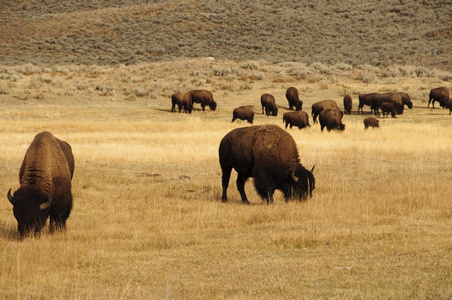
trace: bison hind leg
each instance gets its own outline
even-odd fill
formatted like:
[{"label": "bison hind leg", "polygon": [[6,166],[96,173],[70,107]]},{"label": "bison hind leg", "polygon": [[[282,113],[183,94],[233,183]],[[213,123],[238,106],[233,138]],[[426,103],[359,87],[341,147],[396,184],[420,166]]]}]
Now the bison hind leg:
[{"label": "bison hind leg", "polygon": [[246,180],[247,182],[248,177],[244,175],[239,173],[236,181],[237,188],[241,196],[242,202],[245,204],[250,204],[247,198],[244,187],[245,185]]}]

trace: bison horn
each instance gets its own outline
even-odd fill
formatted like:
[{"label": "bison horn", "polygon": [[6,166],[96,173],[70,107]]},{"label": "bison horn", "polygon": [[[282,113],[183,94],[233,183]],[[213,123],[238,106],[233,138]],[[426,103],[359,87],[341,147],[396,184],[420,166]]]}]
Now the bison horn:
[{"label": "bison horn", "polygon": [[39,208],[41,209],[39,210],[44,210],[48,208],[52,205],[52,199],[48,193],[47,196],[48,200],[44,203],[40,204]]},{"label": "bison horn", "polygon": [[10,188],[7,194],[7,197],[9,201],[13,206],[14,204],[14,199],[11,194],[11,190]]},{"label": "bison horn", "polygon": [[294,182],[298,182],[299,178],[295,175],[295,169],[294,169],[291,175],[291,177]]},{"label": "bison horn", "polygon": [[310,172],[313,173],[315,166],[316,165],[314,165]]}]

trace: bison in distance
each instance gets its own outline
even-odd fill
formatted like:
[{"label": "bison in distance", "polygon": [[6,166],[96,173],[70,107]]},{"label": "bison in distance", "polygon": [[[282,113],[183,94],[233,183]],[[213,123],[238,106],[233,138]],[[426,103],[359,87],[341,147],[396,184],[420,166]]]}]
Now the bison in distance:
[{"label": "bison in distance", "polygon": [[20,188],[11,195],[11,189],[8,191],[7,198],[13,206],[13,212],[18,224],[18,230],[21,236],[31,233],[37,235],[45,225],[47,218],[50,216],[49,228],[52,233],[56,229],[64,229],[66,221],[70,214],[72,207],[72,203],[71,182],[74,170],[74,160],[71,148],[69,144],[56,138],[49,132],[43,132],[36,135],[29,147],[26,153],[19,171]]},{"label": "bison in distance", "polygon": [[175,107],[178,106],[178,110],[180,114],[181,111],[183,107],[186,113],[191,113],[193,108],[192,98],[190,94],[187,92],[177,92],[172,95],[172,107],[171,112],[175,112],[176,111]]},{"label": "bison in distance", "polygon": [[192,90],[188,92],[191,96],[192,98],[192,102],[201,104],[202,110],[205,111],[205,107],[208,106],[213,112],[216,108],[217,104],[214,100],[211,92],[206,90]]},{"label": "bison in distance", "polygon": [[343,99],[344,111],[345,114],[351,114],[352,106],[352,99],[350,95],[345,95]]},{"label": "bison in distance", "polygon": [[339,108],[337,104],[334,100],[322,100],[324,101],[320,101],[313,104],[312,107],[311,114],[312,112],[313,122],[316,123],[317,121],[317,117],[323,110],[330,109],[335,109],[339,110]]},{"label": "bison in distance", "polygon": [[383,102],[381,105],[382,115],[383,113],[383,118],[384,118],[390,114],[391,114],[392,118],[396,118],[397,111],[394,103],[390,102]]},{"label": "bison in distance", "polygon": [[429,96],[428,109],[431,102],[434,109],[434,103],[435,101],[439,102],[440,106],[444,108],[449,108],[450,111],[449,114],[450,115],[452,111],[452,105],[450,97],[450,92],[449,88],[445,87],[440,87],[432,89],[431,90]]},{"label": "bison in distance", "polygon": [[295,87],[289,87],[286,91],[286,97],[288,101],[290,111],[291,109],[292,111],[294,107],[295,109],[296,110],[302,110],[302,104],[303,104],[301,100],[299,100],[299,96],[298,91]]},{"label": "bison in distance", "polygon": [[372,102],[373,96],[379,94],[377,93],[370,93],[366,94],[360,94],[358,98],[359,100],[358,111],[358,115],[360,111],[364,114],[363,109],[364,105],[370,106],[371,108],[371,114],[373,110]]},{"label": "bison in distance", "polygon": [[300,129],[307,127],[310,127],[308,114],[304,111],[293,111],[295,112],[290,112],[284,113],[283,118],[283,123],[285,123],[285,126],[286,130],[289,125],[291,129],[294,125]]},{"label": "bison in distance", "polygon": [[379,120],[376,119],[372,117],[368,117],[363,120],[365,128],[366,129],[368,129],[370,127],[375,128],[379,128]]},{"label": "bison in distance", "polygon": [[264,109],[267,116],[277,116],[278,112],[278,108],[277,108],[274,96],[270,94],[266,93],[261,96],[261,97],[262,114],[264,114]]},{"label": "bison in distance", "polygon": [[319,115],[319,119],[321,127],[321,132],[326,127],[328,131],[335,130],[344,130],[345,126],[342,122],[343,113],[340,110],[332,108],[334,109],[327,109],[322,111]]},{"label": "bison in distance", "polygon": [[308,196],[312,198],[312,193],[315,187],[315,180],[312,172],[314,168],[310,171],[301,166],[296,144],[292,136],[276,125],[262,125],[234,129],[224,136],[220,143],[219,150],[219,160],[222,172],[222,201],[227,202],[227,191],[232,169],[236,170],[238,174],[236,184],[243,203],[249,204],[244,187],[248,178],[253,177],[256,190],[260,197],[268,203],[273,202],[273,194],[276,189],[281,190],[286,201],[293,198],[304,199]]},{"label": "bison in distance", "polygon": [[253,124],[254,114],[254,107],[250,105],[245,105],[247,106],[241,106],[233,110],[233,116],[232,121],[233,123],[236,119],[245,120],[249,123],[252,124]]}]

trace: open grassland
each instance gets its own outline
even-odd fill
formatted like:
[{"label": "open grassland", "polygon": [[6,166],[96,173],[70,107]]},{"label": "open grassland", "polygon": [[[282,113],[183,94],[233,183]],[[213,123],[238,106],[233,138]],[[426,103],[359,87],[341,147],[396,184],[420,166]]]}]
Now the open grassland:
[{"label": "open grassland", "polygon": [[[452,203],[450,199],[452,192],[452,117],[443,109],[427,109],[428,92],[434,87],[450,84],[450,74],[422,68],[396,67],[381,69],[367,66],[282,64],[196,59],[115,68],[74,66],[40,67],[29,65],[3,68],[0,73],[0,163],[2,200],[0,206],[0,299],[147,299],[151,298],[218,299],[382,298],[387,299],[450,299],[452,295]],[[316,188],[312,200],[285,203],[280,193],[275,194],[275,204],[267,205],[259,199],[250,180],[245,187],[252,206],[242,205],[235,184],[236,172],[231,177],[228,203],[221,203],[221,173],[218,161],[218,146],[222,137],[233,128],[249,125],[244,122],[231,123],[232,109],[240,105],[253,104],[256,112],[255,124],[273,123],[282,126],[282,115],[288,108],[284,90],[291,85],[297,87],[308,113],[313,102],[330,98],[341,104],[344,93],[352,94],[354,114],[344,116],[345,132],[321,132],[318,123],[305,130],[289,129],[298,146],[302,162],[308,169],[315,165]],[[35,134],[45,129],[72,145],[76,163],[73,185],[74,206],[66,232],[50,235],[45,229],[39,239],[19,240],[10,203],[5,199],[8,188],[17,189],[20,162]],[[411,95],[415,107],[396,118],[380,119],[381,129],[364,130],[363,115],[356,115],[358,93],[401,90]],[[192,114],[170,113],[170,95],[177,90],[196,88],[211,89],[218,104],[218,110],[202,112],[198,105]],[[280,109],[278,117],[260,116],[260,95],[266,92],[273,94]]]}]

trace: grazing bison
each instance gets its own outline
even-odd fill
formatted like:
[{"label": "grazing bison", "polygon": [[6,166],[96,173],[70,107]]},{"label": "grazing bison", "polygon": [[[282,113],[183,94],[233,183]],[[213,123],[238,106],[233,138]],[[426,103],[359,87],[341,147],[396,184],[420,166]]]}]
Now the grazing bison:
[{"label": "grazing bison", "polygon": [[175,110],[176,105],[178,105],[178,110],[180,114],[182,107],[186,113],[191,113],[192,111],[193,106],[192,99],[191,95],[187,92],[177,92],[172,95],[172,107],[171,112],[176,112],[176,108]]},{"label": "grazing bison", "polygon": [[380,107],[382,111],[383,117],[388,116],[390,112],[392,117],[392,118],[396,118],[397,110],[396,112],[395,104],[392,102],[383,102]]},{"label": "grazing bison", "polygon": [[360,109],[363,114],[363,106],[366,105],[371,107],[371,114],[373,110],[372,101],[373,97],[379,93],[369,93],[367,94],[360,94],[358,98],[359,99],[358,112],[359,115]]},{"label": "grazing bison", "polygon": [[370,127],[375,128],[379,128],[379,120],[376,119],[372,117],[369,117],[364,119],[364,123],[365,129],[368,129]]},{"label": "grazing bison", "polygon": [[205,111],[205,107],[208,106],[213,111],[215,110],[217,105],[213,98],[213,96],[211,92],[206,90],[191,90],[189,92],[192,97],[192,102],[195,103],[200,103],[203,111]]},{"label": "grazing bison", "polygon": [[342,124],[342,119],[343,113],[339,110],[334,108],[332,109],[327,109],[322,111],[319,115],[319,119],[321,127],[321,132],[326,127],[328,131],[335,130],[344,130],[346,125]]},{"label": "grazing bison", "polygon": [[283,125],[285,122],[285,126],[286,130],[289,125],[291,129],[293,125],[301,129],[306,127],[310,127],[308,114],[304,111],[293,111],[295,112],[290,112],[284,113],[283,118]]},{"label": "grazing bison", "polygon": [[254,114],[254,107],[250,105],[246,105],[248,106],[241,106],[233,110],[233,116],[232,121],[233,123],[236,119],[245,120],[249,122],[247,123],[253,124]]},{"label": "grazing bison", "polygon": [[403,114],[404,106],[402,102],[402,98],[401,94],[397,93],[385,93],[383,94],[377,94],[373,96],[372,100],[372,104],[374,111],[374,112],[377,117],[380,113],[379,112],[380,106],[381,108],[382,103],[386,102],[390,102],[394,104],[394,107],[398,115],[399,114]]},{"label": "grazing bison", "polygon": [[56,138],[49,132],[43,132],[36,135],[26,153],[19,172],[20,188],[11,195],[11,188],[6,196],[13,206],[13,212],[18,224],[18,230],[21,236],[30,233],[38,234],[45,224],[48,217],[50,216],[49,228],[52,233],[56,229],[64,229],[66,221],[71,211],[72,205],[71,182],[74,170],[74,160],[71,148],[69,144]]},{"label": "grazing bison", "polygon": [[429,96],[428,109],[431,102],[434,109],[434,103],[435,101],[439,102],[440,106],[444,108],[446,106],[450,107],[449,103],[450,101],[450,92],[449,88],[445,87],[439,87],[437,88],[431,89]]},{"label": "grazing bison", "polygon": [[291,110],[295,107],[296,110],[302,110],[302,104],[303,104],[301,100],[299,100],[299,96],[298,91],[295,87],[289,87],[286,92],[286,97],[288,101],[289,105],[289,109]]},{"label": "grazing bison", "polygon": [[301,165],[296,144],[292,136],[276,125],[261,125],[234,129],[224,136],[220,143],[219,150],[219,159],[222,171],[222,184],[223,190],[222,201],[227,202],[227,190],[232,169],[236,170],[238,174],[236,183],[243,203],[249,204],[244,187],[246,180],[250,177],[254,178],[254,183],[257,193],[268,203],[273,202],[273,194],[276,189],[281,190],[286,201],[293,198],[302,199],[312,197],[312,193],[315,187],[315,180],[312,174],[314,167],[310,172]]},{"label": "grazing bison", "polygon": [[[411,108],[412,110],[413,104],[410,97],[408,93],[404,92],[397,92],[395,93],[400,95],[402,104],[407,106],[410,110]],[[402,112],[403,114],[403,109]]]},{"label": "grazing bison", "polygon": [[316,123],[317,121],[316,119],[319,114],[324,110],[329,109],[335,109],[339,110],[337,103],[333,100],[325,100],[314,103],[312,106],[312,111],[311,111],[313,119],[313,122]]},{"label": "grazing bison", "polygon": [[274,96],[273,96],[270,94],[266,93],[261,96],[262,114],[264,114],[264,110],[265,108],[265,113],[268,117],[270,115],[274,116],[277,116],[278,110],[277,106],[276,105]]},{"label": "grazing bison", "polygon": [[345,95],[343,99],[344,109],[344,113],[347,114],[351,114],[352,106],[352,99],[350,95]]}]

